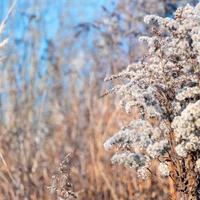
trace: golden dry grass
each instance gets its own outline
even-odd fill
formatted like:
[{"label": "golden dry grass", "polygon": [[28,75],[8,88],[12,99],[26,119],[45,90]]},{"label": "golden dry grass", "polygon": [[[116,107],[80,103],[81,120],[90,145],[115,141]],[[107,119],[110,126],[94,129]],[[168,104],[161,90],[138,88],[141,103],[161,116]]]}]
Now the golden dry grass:
[{"label": "golden dry grass", "polygon": [[[104,91],[101,77],[105,75],[98,55],[91,55],[95,61],[95,65],[91,74],[89,81],[87,77],[82,80],[82,93],[79,93],[79,89],[77,86],[78,77],[72,73],[68,78],[69,85],[66,92],[59,83],[63,81],[60,75],[64,58],[61,54],[53,65],[49,60],[48,67],[50,69],[46,75],[39,80],[39,84],[35,79],[37,76],[38,64],[37,56],[32,54],[31,61],[31,68],[28,75],[30,76],[30,82],[27,86],[24,82],[26,70],[21,72],[22,81],[22,85],[19,92],[15,75],[13,69],[8,65],[1,75],[1,82],[2,87],[0,92],[7,94],[7,101],[3,109],[2,114],[4,119],[0,123],[0,199],[5,200],[43,200],[58,199],[57,195],[51,195],[48,188],[51,184],[51,178],[54,174],[61,160],[70,152],[72,152],[72,169],[71,174],[74,190],[78,195],[78,199],[83,200],[166,200],[170,199],[169,195],[174,196],[174,190],[173,181],[156,177],[156,171],[152,169],[152,176],[145,182],[138,179],[135,172],[131,169],[111,165],[110,160],[111,155],[104,151],[103,144],[108,137],[118,130],[121,124],[126,124],[136,116],[136,112],[129,115],[124,114],[120,109],[115,107],[112,97],[99,98],[99,94]],[[107,59],[110,64],[112,73],[118,71],[121,67],[121,60],[112,60],[112,55]],[[37,100],[38,96],[48,96],[41,104],[37,105]],[[50,77],[54,80],[53,86],[49,87],[45,81]],[[9,62],[13,64],[19,58],[15,58]],[[37,32],[35,37],[41,37]],[[5,45],[6,39],[0,46]],[[66,104],[62,105],[62,101],[67,102]],[[111,50],[116,47],[114,43]],[[46,134],[44,129],[48,129]],[[71,42],[66,45],[70,46]]]},{"label": "golden dry grass", "polygon": [[[117,126],[116,119],[125,118],[119,109],[114,110],[109,98],[98,100],[95,106],[91,106],[88,111],[86,126],[80,129],[78,126],[82,123],[78,121],[79,111],[74,101],[74,107],[60,122],[50,121],[54,125],[54,129],[50,136],[46,137],[43,146],[37,149],[33,136],[21,127],[21,130],[10,130],[1,126],[1,136],[0,140],[1,148],[0,150],[1,154],[0,199],[27,199],[36,200],[57,199],[51,195],[47,188],[51,183],[51,177],[62,159],[68,152],[73,152],[72,163],[73,163],[72,172],[72,179],[75,187],[74,191],[78,193],[78,199],[85,199],[106,200],[111,199],[115,200],[136,199],[152,199],[159,200],[168,199],[168,195],[170,188],[167,181],[162,179],[158,179],[154,177],[145,182],[138,180],[134,171],[120,167],[112,166],[109,161],[110,157],[104,150],[102,144],[108,136],[117,130]],[[24,132],[24,136],[20,140],[20,133],[17,131]],[[58,119],[59,114],[53,116]]]}]

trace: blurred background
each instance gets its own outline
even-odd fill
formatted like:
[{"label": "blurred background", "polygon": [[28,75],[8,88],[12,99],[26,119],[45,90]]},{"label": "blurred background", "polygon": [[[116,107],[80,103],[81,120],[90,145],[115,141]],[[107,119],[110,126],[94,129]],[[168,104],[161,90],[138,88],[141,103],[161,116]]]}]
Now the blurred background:
[{"label": "blurred background", "polygon": [[[72,169],[71,174],[74,191],[79,192],[78,199],[85,200],[132,200],[136,199],[145,200],[168,200],[173,191],[169,180],[152,178],[145,182],[138,180],[133,170],[112,166],[109,159],[111,155],[104,151],[103,146],[104,141],[121,127],[128,124],[130,120],[134,118],[134,113],[125,114],[116,106],[117,98],[112,96],[99,98],[113,84],[103,82],[105,77],[120,71],[128,65],[142,57],[146,51],[146,47],[138,43],[138,36],[147,34],[149,28],[144,25],[143,18],[146,14],[155,14],[172,18],[172,14],[177,7],[187,4],[195,5],[198,1],[154,0],[54,0],[18,0],[12,12],[8,19],[4,30],[0,37],[1,40],[9,37],[9,42],[0,52],[1,61],[0,68],[0,199],[5,200],[13,199],[40,200],[58,199],[57,195],[51,195],[47,188],[51,183],[51,178],[60,162],[67,153],[72,152]],[[0,21],[4,20],[14,0],[0,0]]]}]

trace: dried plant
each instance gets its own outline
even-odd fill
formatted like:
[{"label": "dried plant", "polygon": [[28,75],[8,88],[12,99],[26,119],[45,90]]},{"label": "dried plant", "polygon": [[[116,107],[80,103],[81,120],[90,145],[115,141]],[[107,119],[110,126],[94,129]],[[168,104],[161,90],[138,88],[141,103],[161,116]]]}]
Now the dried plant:
[{"label": "dried plant", "polygon": [[150,168],[152,161],[156,159],[160,161],[159,170],[163,176],[170,176],[173,180],[177,190],[182,194],[182,198],[189,199],[199,199],[200,193],[200,176],[199,172],[200,146],[200,28],[200,3],[195,7],[188,5],[182,8],[178,8],[174,14],[174,18],[164,18],[153,15],[146,16],[144,19],[145,23],[152,25],[151,33],[150,37],[144,36],[139,38],[148,44],[148,52],[140,62],[129,65],[127,69],[106,79],[111,80],[118,78],[127,79],[122,85],[117,85],[110,91],[121,95],[121,104],[128,113],[137,108],[139,115],[138,119],[132,121],[128,126],[123,128],[111,138],[106,141],[104,145],[106,150],[110,150],[114,146],[118,148],[118,152],[112,158],[112,163],[123,164],[136,169],[139,176],[145,178],[149,175]]},{"label": "dried plant", "polygon": [[59,200],[71,200],[76,199],[78,198],[77,194],[72,190],[74,190],[73,185],[71,179],[71,165],[72,163],[71,154],[68,154],[63,160],[60,164],[58,171],[52,176],[52,183],[50,187],[49,186],[50,191],[52,194],[56,194],[57,197],[59,197]]},{"label": "dried plant", "polygon": [[[146,200],[167,200],[171,182],[166,179],[158,179],[153,176],[145,182],[137,178],[135,172],[130,174],[130,170],[125,170],[121,167],[113,166],[108,163],[109,155],[105,156],[102,146],[103,141],[117,129],[124,121],[132,119],[132,115],[127,116],[119,109],[114,107],[114,103],[111,97],[99,100],[98,96],[105,87],[102,83],[105,73],[110,74],[116,73],[129,63],[138,59],[139,55],[143,55],[145,45],[141,44],[139,48],[136,38],[140,32],[145,33],[149,28],[141,22],[144,15],[154,13],[164,16],[169,16],[177,5],[183,4],[187,1],[162,0],[114,1],[117,5],[112,9],[103,7],[104,15],[98,13],[98,20],[94,22],[93,31],[89,35],[85,32],[79,35],[71,26],[71,15],[70,4],[75,1],[36,0],[22,1],[18,0],[17,6],[6,24],[6,29],[1,38],[9,38],[9,42],[2,51],[5,57],[0,64],[1,77],[0,82],[0,200],[20,200],[24,199],[41,200],[59,199],[58,193],[51,195],[47,188],[51,181],[51,175],[62,157],[68,152],[75,152],[72,161],[78,167],[72,167],[71,176],[73,180],[74,188],[66,187],[65,191],[85,191],[78,194],[78,199],[113,200],[135,199]],[[59,25],[57,33],[51,38],[45,28],[49,26],[51,31],[55,22],[47,20],[49,12],[54,5],[63,1],[63,6],[59,11],[58,16]],[[85,31],[89,29],[86,23],[78,26],[78,31],[82,26]],[[62,173],[58,170],[54,177],[62,177]],[[6,8],[4,1],[0,1],[0,8]],[[60,182],[58,181],[58,192],[61,192]],[[93,44],[88,44],[87,35],[90,40]],[[14,0],[7,0],[6,2],[11,4]],[[141,28],[135,32],[136,26]],[[151,167],[151,173],[156,172]],[[19,35],[18,26],[21,30]]]}]

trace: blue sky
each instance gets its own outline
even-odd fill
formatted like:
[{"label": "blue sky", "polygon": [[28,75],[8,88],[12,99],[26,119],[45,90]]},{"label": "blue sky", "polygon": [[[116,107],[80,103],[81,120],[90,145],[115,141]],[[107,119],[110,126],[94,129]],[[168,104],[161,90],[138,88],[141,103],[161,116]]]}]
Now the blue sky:
[{"label": "blue sky", "polygon": [[[3,37],[9,37],[9,44],[11,48],[9,48],[9,52],[5,56],[10,60],[9,55],[20,58],[15,61],[15,63],[10,66],[14,69],[16,78],[19,85],[21,84],[20,77],[20,70],[25,68],[27,72],[30,70],[31,62],[31,58],[34,54],[34,50],[39,50],[38,65],[33,67],[39,68],[41,74],[46,73],[47,67],[47,61],[41,57],[45,57],[48,43],[48,39],[49,40],[55,41],[58,33],[63,32],[64,37],[67,37],[67,34],[70,34],[74,27],[80,23],[88,22],[92,22],[96,19],[100,17],[102,13],[102,6],[110,6],[113,0],[43,0],[18,0],[12,14],[9,18],[5,28]],[[8,11],[10,6],[14,0],[0,0],[0,18],[1,22],[6,15]],[[37,44],[32,44],[33,40],[33,36],[29,34],[33,31],[29,31],[30,28],[37,31],[41,34],[38,42],[37,40]],[[94,33],[90,33],[87,37],[83,37],[82,40],[87,43],[89,48],[93,36],[95,36]],[[60,20],[61,16],[64,16],[63,21],[67,30],[60,29]],[[27,73],[26,78],[27,84],[29,81],[29,73]],[[36,47],[32,48],[32,45],[36,45]],[[34,19],[30,22],[31,17]],[[4,64],[0,66],[4,68]],[[79,43],[76,48],[79,48]]]},{"label": "blue sky", "polygon": [[[14,43],[18,50],[20,48],[20,55],[24,56],[27,52],[26,48],[24,47],[27,33],[30,27],[34,29],[43,34],[40,44],[39,50],[42,54],[44,49],[46,48],[46,40],[50,39],[54,40],[57,33],[61,31],[65,34],[71,34],[71,32],[77,24],[85,22],[93,22],[95,19],[100,17],[102,12],[102,5],[106,6],[111,5],[112,0],[49,0],[18,0],[15,8],[13,11],[12,16],[10,16],[4,32],[4,36],[9,37],[10,43]],[[10,6],[14,0],[0,0],[0,20],[1,22],[8,11]],[[60,25],[60,21],[61,16],[65,16],[66,19],[63,19],[65,26],[63,27],[67,27],[67,30],[61,30]],[[87,38],[88,42],[88,46],[90,44],[91,36],[90,34]],[[31,15],[34,19],[30,26],[30,20]]]},{"label": "blue sky", "polygon": [[[106,0],[57,0],[59,1],[51,0],[18,0],[18,1],[13,14],[16,18],[12,17],[12,22],[15,26],[15,34],[19,35],[22,34],[23,29],[26,24],[26,15],[24,15],[24,12],[31,13],[36,12],[33,14],[39,15],[49,26],[45,27],[48,31],[49,36],[52,37],[56,32],[59,25],[58,22],[59,15],[63,12],[66,12],[69,18],[65,21],[73,26],[79,23],[84,22],[92,22],[94,19],[99,17],[101,13],[101,6],[108,4]],[[11,4],[14,0],[0,0],[0,21],[5,16]]]},{"label": "blue sky", "polygon": [[[40,41],[40,47],[37,48],[42,56],[47,45],[46,41],[50,39],[54,40],[58,31],[62,31],[67,36],[77,24],[85,22],[92,22],[101,15],[102,11],[102,5],[106,6],[113,1],[101,0],[38,0],[18,0],[17,4],[13,11],[12,16],[10,16],[4,32],[4,37],[9,36],[10,44],[14,44],[21,58],[24,57],[24,60],[27,60],[27,56],[30,56],[26,47],[26,43],[31,41],[26,41],[28,36],[27,37],[28,30],[30,27],[36,30],[42,34],[42,37]],[[0,20],[2,20],[8,11],[9,7],[14,0],[0,0]],[[69,28],[66,30],[60,30],[60,19],[62,15],[67,19],[63,19],[65,26]],[[30,17],[34,17],[34,19],[30,26]],[[91,39],[89,35],[87,38],[89,44]],[[29,63],[17,63],[15,64],[24,65]]]}]

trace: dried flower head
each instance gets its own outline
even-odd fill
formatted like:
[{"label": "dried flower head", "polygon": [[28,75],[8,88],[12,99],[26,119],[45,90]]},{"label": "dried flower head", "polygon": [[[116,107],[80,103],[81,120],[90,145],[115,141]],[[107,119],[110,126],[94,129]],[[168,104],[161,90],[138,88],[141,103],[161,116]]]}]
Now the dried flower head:
[{"label": "dried flower head", "polygon": [[56,194],[61,200],[71,200],[76,199],[78,198],[77,194],[73,191],[73,185],[71,179],[70,172],[71,174],[71,154],[68,154],[63,160],[60,164],[58,171],[52,177],[52,183],[50,187],[49,186],[50,191],[52,194]]},{"label": "dried flower head", "polygon": [[163,163],[160,163],[159,166],[159,171],[162,176],[169,176],[170,172],[169,167],[168,168],[167,164]]},{"label": "dried flower head", "polygon": [[[111,138],[106,141],[104,145],[106,150],[110,150],[115,146],[118,150],[111,160],[115,163],[122,164],[135,168],[139,174],[142,169],[147,169],[150,165],[152,160],[159,158],[164,160],[166,156],[170,155],[172,160],[178,158],[183,159],[190,155],[195,158],[199,159],[200,142],[200,28],[200,3],[195,7],[188,5],[178,9],[174,14],[174,18],[164,18],[153,15],[146,16],[144,21],[153,27],[150,36],[146,36],[140,37],[140,41],[147,43],[148,47],[148,52],[140,62],[129,65],[124,71],[105,80],[111,80],[117,78],[121,78],[126,81],[121,85],[116,86],[110,91],[121,96],[121,105],[128,114],[134,107],[138,107],[140,119],[131,122],[127,127],[123,128]],[[169,176],[170,172],[168,167],[165,163],[161,163],[159,168],[164,176]],[[154,119],[156,123],[152,123],[150,119]]]}]

